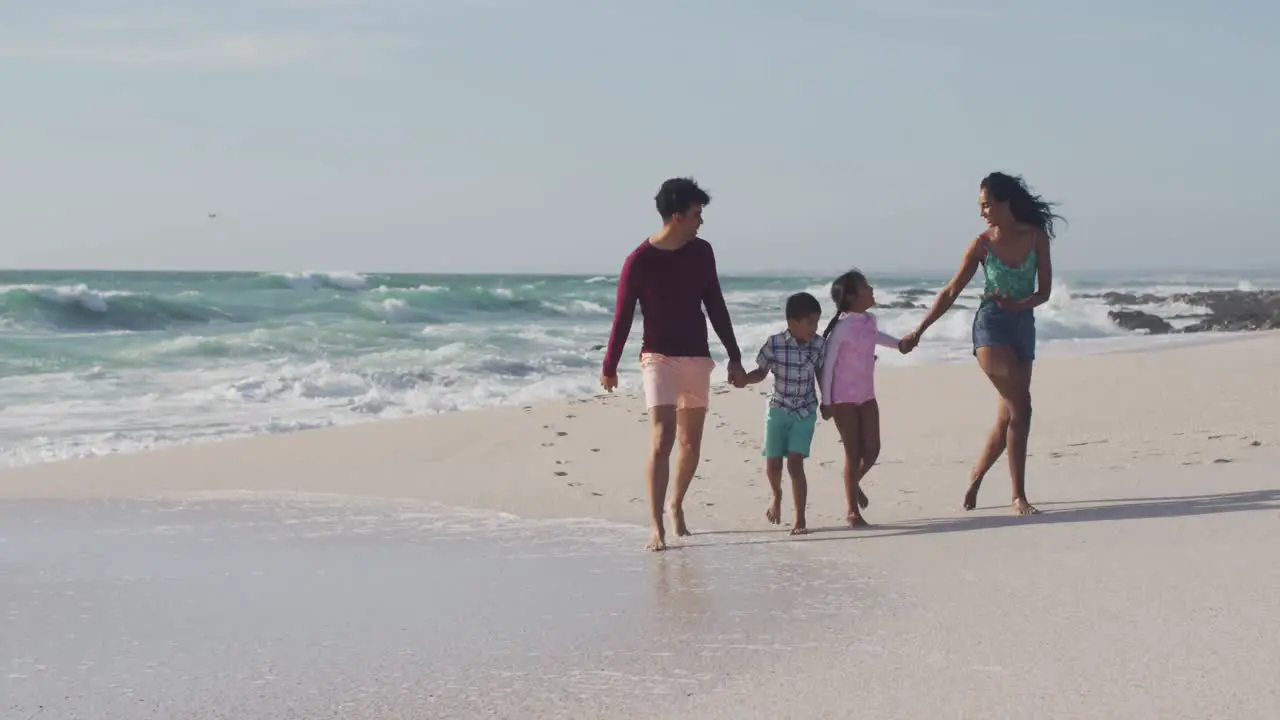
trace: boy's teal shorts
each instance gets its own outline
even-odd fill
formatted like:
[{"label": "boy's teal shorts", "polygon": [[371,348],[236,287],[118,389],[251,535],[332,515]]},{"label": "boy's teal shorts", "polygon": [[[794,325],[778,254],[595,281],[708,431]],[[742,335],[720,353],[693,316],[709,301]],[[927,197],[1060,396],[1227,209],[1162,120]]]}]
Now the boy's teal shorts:
[{"label": "boy's teal shorts", "polygon": [[767,458],[782,458],[792,454],[808,457],[818,414],[816,409],[803,417],[788,410],[770,405],[766,413],[764,445],[762,455]]}]

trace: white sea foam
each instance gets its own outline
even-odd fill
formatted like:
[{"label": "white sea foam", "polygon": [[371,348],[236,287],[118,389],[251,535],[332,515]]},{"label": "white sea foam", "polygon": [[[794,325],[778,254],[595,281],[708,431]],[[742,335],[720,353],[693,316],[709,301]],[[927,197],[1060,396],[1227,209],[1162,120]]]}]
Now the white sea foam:
[{"label": "white sea foam", "polygon": [[[614,301],[614,277],[547,279],[412,277],[333,272],[299,272],[211,280],[145,279],[134,285],[97,276],[0,279],[0,465],[15,465],[251,435],[594,394]],[[1261,279],[1153,278],[1135,285],[1056,281],[1052,301],[1036,310],[1041,354],[1105,352],[1211,339],[1213,334],[1152,339],[1122,330],[1109,319],[1105,291],[1159,296],[1134,308],[1162,316],[1181,327],[1206,311],[1169,295],[1192,290],[1262,287]],[[749,365],[766,337],[785,328],[783,306],[788,295],[806,290],[820,299],[827,319],[832,312],[826,279],[724,278],[723,283],[739,344]],[[909,357],[881,348],[880,361],[893,365],[972,360],[971,325],[980,290],[974,284]],[[899,336],[916,326],[940,281],[873,279],[881,306],[875,310],[885,331]],[[637,390],[641,318],[637,318],[620,367],[621,388]],[[723,367],[724,353],[709,325],[713,356]]]}]

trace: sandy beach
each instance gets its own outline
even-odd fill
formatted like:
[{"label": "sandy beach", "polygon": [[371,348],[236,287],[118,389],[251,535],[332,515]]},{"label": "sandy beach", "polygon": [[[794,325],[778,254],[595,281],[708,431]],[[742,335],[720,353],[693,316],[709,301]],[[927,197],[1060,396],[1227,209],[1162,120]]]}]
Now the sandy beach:
[{"label": "sandy beach", "polygon": [[809,465],[811,536],[793,539],[763,520],[768,494],[759,453],[765,388],[715,387],[700,470],[685,507],[693,538],[672,538],[668,553],[645,553],[647,417],[634,394],[458,413],[15,468],[0,474],[0,717],[382,717],[1267,718],[1280,714],[1280,565],[1274,561],[1280,524],[1280,334],[1258,333],[1149,352],[1045,358],[1037,363],[1027,492],[1042,516],[1013,517],[1004,462],[989,474],[975,512],[960,509],[968,472],[994,416],[995,396],[973,362],[881,369],[876,382],[882,410],[882,462],[867,479],[869,530],[844,530],[839,447],[833,426],[820,423]]}]

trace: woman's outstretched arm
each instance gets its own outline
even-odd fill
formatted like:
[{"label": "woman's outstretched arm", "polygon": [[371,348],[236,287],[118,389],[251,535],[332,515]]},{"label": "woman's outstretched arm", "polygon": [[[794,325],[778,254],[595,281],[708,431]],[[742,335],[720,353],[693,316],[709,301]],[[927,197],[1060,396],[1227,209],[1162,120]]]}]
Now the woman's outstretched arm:
[{"label": "woman's outstretched arm", "polygon": [[975,238],[967,248],[960,267],[951,279],[938,294],[931,308],[915,331],[908,334],[912,345],[918,342],[923,333],[949,310],[972,279],[983,256],[983,249],[981,238]]}]

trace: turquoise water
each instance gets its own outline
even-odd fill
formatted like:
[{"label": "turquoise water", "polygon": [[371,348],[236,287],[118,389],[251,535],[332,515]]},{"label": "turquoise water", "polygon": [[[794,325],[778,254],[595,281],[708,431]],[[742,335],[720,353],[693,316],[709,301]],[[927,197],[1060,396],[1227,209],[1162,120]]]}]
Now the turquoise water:
[{"label": "turquoise water", "polygon": [[[261,273],[212,273],[0,271],[0,465],[14,465],[221,438],[593,394],[603,347],[607,340],[616,287],[614,276],[522,276],[363,274],[347,272]],[[1040,337],[1048,350],[1136,340],[1110,322],[1097,292],[1115,289],[1165,294],[1188,289],[1240,287],[1242,279],[1227,276],[1116,278],[1068,278],[1056,288],[1053,302],[1038,311]],[[765,337],[781,328],[781,305],[788,294],[806,289],[826,301],[827,277],[728,277],[722,281],[739,342],[749,360]],[[943,277],[875,276],[882,326],[900,334],[914,326]],[[913,356],[883,358],[893,364],[967,359],[974,287]],[[623,388],[634,387],[639,335],[638,322],[621,368]],[[1195,310],[1158,304],[1147,309],[1168,315]]]}]

